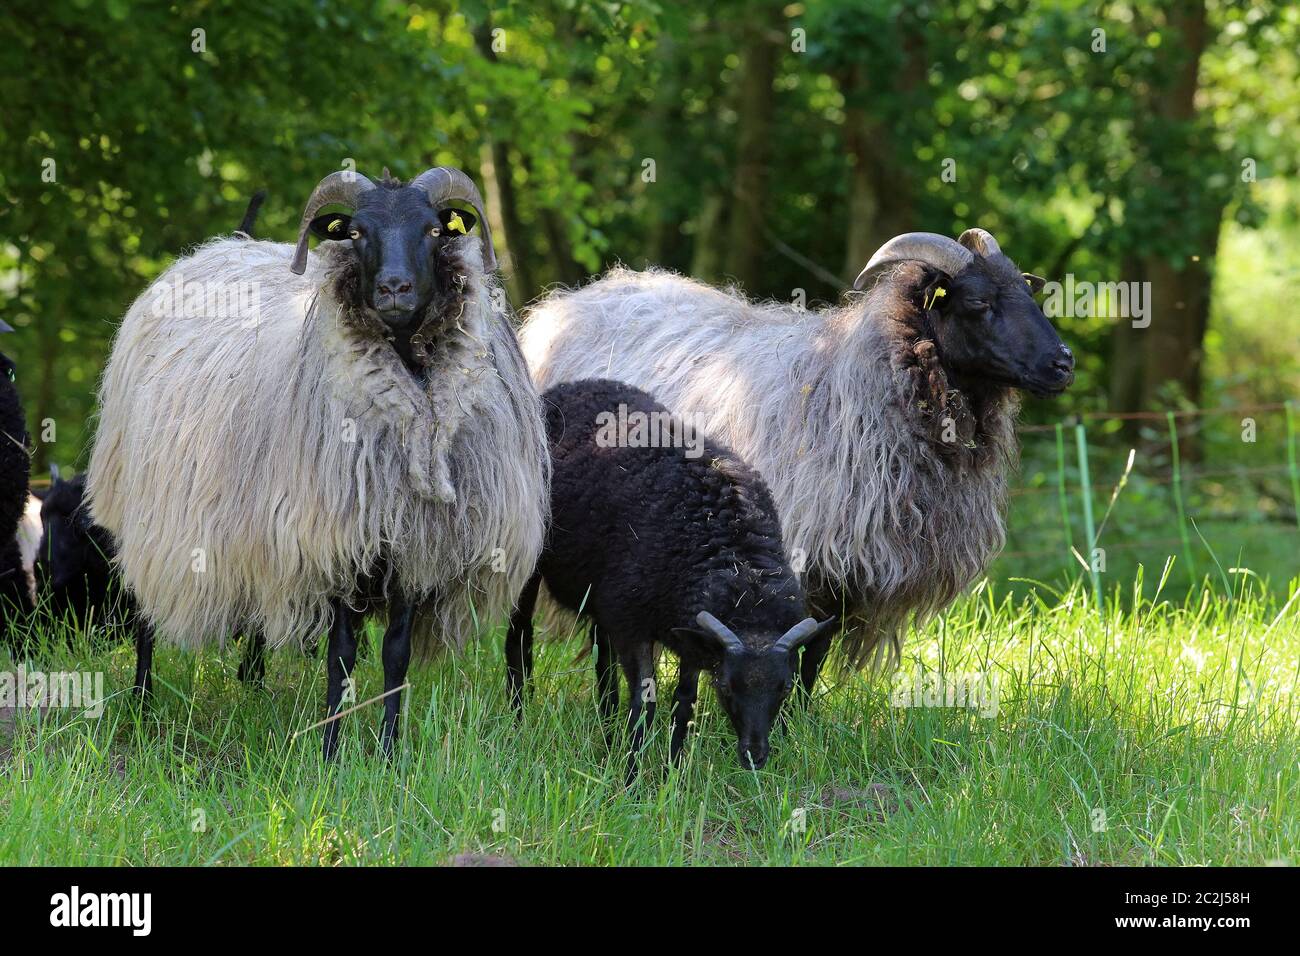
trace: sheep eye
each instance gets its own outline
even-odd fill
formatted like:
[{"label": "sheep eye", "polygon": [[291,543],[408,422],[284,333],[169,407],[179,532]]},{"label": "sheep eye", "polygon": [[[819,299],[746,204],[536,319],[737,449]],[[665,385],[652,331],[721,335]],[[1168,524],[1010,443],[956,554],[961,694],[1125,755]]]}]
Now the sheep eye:
[{"label": "sheep eye", "polygon": [[429,227],[428,231],[428,235],[432,237],[436,237],[440,235],[441,229],[439,225],[435,224]]},{"label": "sheep eye", "polygon": [[353,228],[349,233],[349,238],[355,241],[361,238],[361,232],[357,229]]}]

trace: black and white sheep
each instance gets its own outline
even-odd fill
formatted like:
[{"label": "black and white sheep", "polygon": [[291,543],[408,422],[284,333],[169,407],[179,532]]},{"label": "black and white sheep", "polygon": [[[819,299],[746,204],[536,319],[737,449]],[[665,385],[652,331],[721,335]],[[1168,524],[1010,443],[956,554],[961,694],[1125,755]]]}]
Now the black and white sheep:
[{"label": "black and white sheep", "polygon": [[[929,233],[904,234],[881,246],[857,280],[856,289],[873,287],[836,308],[811,312],[783,303],[757,303],[672,273],[618,269],[580,290],[556,292],[532,308],[519,338],[539,388],[595,376],[615,377],[650,391],[675,414],[684,415],[750,462],[773,490],[789,554],[818,612],[840,615],[846,627],[842,644],[848,660],[860,666],[878,649],[895,658],[907,619],[943,608],[985,569],[1003,545],[1007,472],[1019,455],[1013,431],[1020,388],[1040,396],[1057,395],[1072,382],[1074,359],[1032,297],[1044,281],[1021,272],[985,230],[970,229],[957,240]],[[820,660],[810,653],[804,657],[804,684],[815,682]]]},{"label": "black and white sheep", "polygon": [[[13,626],[29,618],[33,607],[31,589],[18,534],[29,502],[30,459],[26,418],[16,383],[16,367],[12,360],[0,353],[0,620],[11,639],[17,643],[19,639]],[[6,323],[0,322],[0,332],[13,331]]]},{"label": "black and white sheep", "polygon": [[[645,731],[655,713],[655,644],[665,644],[680,660],[680,676],[675,695],[670,757],[678,758],[694,708],[700,670],[710,671],[715,691],[738,736],[741,764],[761,768],[768,758],[770,728],[794,684],[800,648],[829,640],[831,620],[820,625],[806,616],[804,592],[783,554],[779,520],[765,484],[735,453],[700,436],[692,436],[646,393],[616,381],[586,380],[553,387],[542,398],[552,459],[551,522],[537,573],[526,586],[506,637],[509,687],[517,711],[532,662],[534,604],[541,581],[560,604],[592,621],[601,714],[608,722],[618,705],[615,657],[624,671],[630,694],[628,780],[632,779]],[[682,440],[646,442],[646,426]],[[617,421],[631,421],[642,434],[619,435]]]},{"label": "black and white sheep", "polygon": [[[356,628],[365,614],[386,609],[383,746],[390,751],[396,733],[400,695],[411,653],[462,643],[479,626],[505,617],[536,562],[544,532],[548,464],[540,408],[493,271],[496,262],[489,232],[470,236],[476,217],[452,204],[469,205],[482,218],[479,191],[463,172],[440,166],[405,184],[343,171],[322,179],[306,205],[296,247],[239,238],[212,240],[173,265],[134,303],[121,324],[100,389],[101,416],[88,476],[92,515],[117,541],[119,567],[149,623],[163,638],[192,648],[243,630],[261,630],[270,647],[311,640],[329,625],[327,713],[338,713],[356,657]],[[137,687],[148,690],[152,639],[140,639]],[[338,721],[327,723],[323,751],[330,758],[337,747]],[[194,301],[239,304],[234,315],[189,305]],[[308,233],[331,240],[309,255]],[[352,214],[319,212],[331,202],[348,206]]]}]

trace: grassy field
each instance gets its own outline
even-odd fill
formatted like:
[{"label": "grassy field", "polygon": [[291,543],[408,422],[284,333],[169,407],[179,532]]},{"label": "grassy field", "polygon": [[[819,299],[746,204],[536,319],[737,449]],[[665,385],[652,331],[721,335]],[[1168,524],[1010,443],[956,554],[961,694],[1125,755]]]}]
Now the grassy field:
[{"label": "grassy field", "polygon": [[[526,864],[1259,864],[1297,861],[1300,850],[1300,738],[1294,694],[1300,657],[1300,599],[1269,598],[1243,576],[1238,596],[1201,592],[1183,602],[1127,602],[1099,615],[1079,587],[1060,595],[1043,586],[1014,605],[986,585],[909,640],[900,672],[874,684],[857,675],[822,687],[809,712],[793,714],[764,771],[744,771],[736,761],[731,730],[706,690],[681,771],[664,771],[668,724],[661,711],[637,786],[623,790],[620,759],[608,756],[595,715],[590,660],[574,661],[578,643],[555,643],[540,651],[538,687],[521,728],[506,707],[499,640],[413,671],[403,746],[391,767],[376,755],[379,707],[346,718],[338,766],[321,766],[319,731],[292,736],[322,716],[324,666],[289,652],[271,657],[266,691],[246,689],[236,679],[239,649],[195,657],[164,648],[157,657],[157,699],[142,713],[126,694],[134,659],[130,648],[47,650],[40,659],[46,670],[103,670],[110,699],[99,720],[66,711],[0,712],[0,864],[430,864],[510,861]],[[985,691],[978,708],[922,706],[938,675],[952,688],[967,680]],[[382,679],[374,634],[359,671],[359,700],[378,692]],[[671,661],[663,661],[660,680],[671,688]]]}]

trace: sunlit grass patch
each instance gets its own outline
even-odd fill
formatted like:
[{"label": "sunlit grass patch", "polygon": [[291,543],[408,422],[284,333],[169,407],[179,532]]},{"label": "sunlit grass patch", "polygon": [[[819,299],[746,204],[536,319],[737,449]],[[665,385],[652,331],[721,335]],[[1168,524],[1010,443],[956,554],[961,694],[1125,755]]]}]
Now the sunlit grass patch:
[{"label": "sunlit grass patch", "polygon": [[[608,752],[596,714],[590,656],[575,661],[580,641],[540,645],[536,689],[518,726],[506,702],[499,636],[413,672],[399,755],[390,766],[378,756],[379,707],[345,718],[339,763],[321,766],[319,731],[292,736],[321,717],[325,684],[322,664],[291,651],[270,657],[265,691],[243,687],[236,678],[240,649],[195,656],[163,648],[156,657],[156,700],[142,711],[129,696],[134,651],[124,644],[48,641],[37,659],[45,670],[103,670],[110,699],[100,720],[65,711],[5,713],[0,719],[0,862],[84,864],[542,864],[1257,864],[1296,860],[1300,834],[1300,736],[1294,699],[1300,656],[1300,600],[1264,596],[1246,580],[1233,598],[1206,590],[1180,602],[1114,601],[1100,614],[1079,586],[1060,593],[1021,582],[1015,601],[984,585],[908,641],[900,671],[882,678],[828,676],[808,712],[792,711],[764,771],[742,771],[735,757],[731,730],[706,686],[682,767],[668,771],[666,706],[661,707],[636,787],[623,789],[621,758]],[[358,672],[358,700],[382,690],[377,639],[374,633]],[[950,688],[972,692],[964,702],[947,707]],[[666,689],[674,679],[671,659],[659,670]]]}]

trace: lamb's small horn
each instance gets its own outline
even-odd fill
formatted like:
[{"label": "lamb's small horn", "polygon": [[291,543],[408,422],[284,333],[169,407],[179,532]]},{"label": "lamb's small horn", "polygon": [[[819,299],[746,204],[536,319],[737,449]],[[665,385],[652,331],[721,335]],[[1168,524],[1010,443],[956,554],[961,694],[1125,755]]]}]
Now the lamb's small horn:
[{"label": "lamb's small horn", "polygon": [[728,651],[742,649],[744,645],[740,638],[717,618],[707,611],[700,611],[696,618],[697,623],[703,628],[719,639]]},{"label": "lamb's small horn", "polygon": [[425,190],[431,203],[437,209],[450,202],[462,202],[471,206],[477,214],[482,235],[483,252],[485,268],[490,272],[497,270],[497,260],[488,221],[483,211],[484,202],[472,179],[461,170],[451,167],[435,167],[427,170],[411,181],[410,186]]},{"label": "lamb's small horn", "polygon": [[968,265],[974,258],[973,252],[949,237],[933,233],[917,232],[899,235],[889,240],[876,251],[855,281],[853,289],[862,290],[871,278],[887,267],[902,261],[915,260],[925,262],[952,277]]},{"label": "lamb's small horn", "polygon": [[970,228],[963,232],[957,241],[964,247],[983,257],[988,257],[1001,253],[1000,247],[996,239],[986,230],[979,228]]},{"label": "lamb's small horn", "polygon": [[299,276],[305,272],[308,247],[310,223],[322,207],[330,203],[339,203],[354,207],[359,196],[363,193],[376,188],[375,184],[363,174],[352,171],[338,171],[330,174],[320,181],[306,204],[300,224],[298,239],[290,269]]},{"label": "lamb's small horn", "polygon": [[831,624],[830,620],[819,623],[813,618],[809,617],[798,623],[777,641],[773,648],[788,652],[796,650],[820,632],[825,626]]}]

